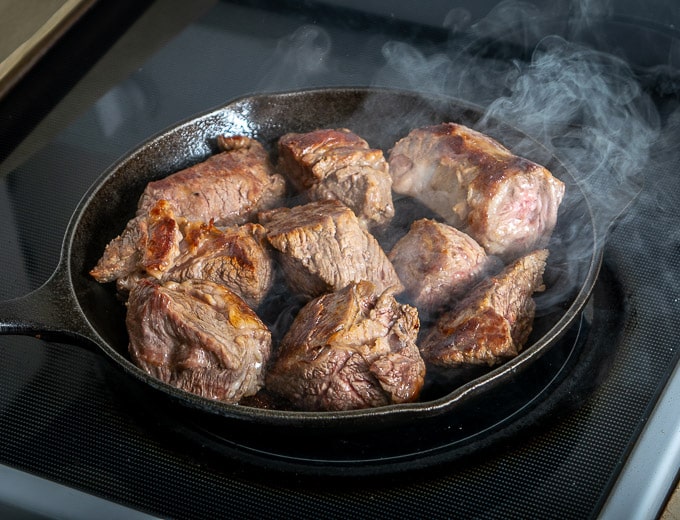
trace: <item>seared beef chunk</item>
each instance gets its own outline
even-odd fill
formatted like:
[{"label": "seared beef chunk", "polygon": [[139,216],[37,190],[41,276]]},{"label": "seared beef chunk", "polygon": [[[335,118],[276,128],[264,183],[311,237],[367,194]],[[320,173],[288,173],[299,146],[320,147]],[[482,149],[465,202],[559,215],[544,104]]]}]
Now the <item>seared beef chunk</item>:
[{"label": "seared beef chunk", "polygon": [[306,133],[290,133],[283,136],[278,142],[279,158],[278,167],[281,172],[286,174],[297,190],[303,192],[309,201],[335,199],[340,200],[353,210],[358,217],[369,225],[387,223],[394,215],[391,188],[392,180],[388,172],[388,165],[381,150],[371,149],[365,140],[346,129],[324,129]]},{"label": "seared beef chunk", "polygon": [[241,136],[223,137],[217,139],[220,146],[224,151],[214,155],[202,162],[161,179],[148,184],[139,201],[138,215],[145,215],[162,199],[167,201],[175,214],[190,220],[208,222],[212,221],[216,226],[226,226],[244,223],[251,220],[258,211],[276,206],[280,203],[285,193],[285,180],[275,172],[264,147],[256,140]]},{"label": "seared beef chunk", "polygon": [[429,219],[421,219],[413,222],[408,233],[397,242],[388,256],[404,286],[409,303],[415,305],[421,313],[432,313],[459,297],[483,275],[492,262],[482,247],[466,234],[448,225]]},{"label": "seared beef chunk", "polygon": [[535,312],[535,303],[531,294],[544,289],[542,278],[548,255],[548,250],[537,250],[518,259],[496,276],[483,281],[451,310],[444,313],[420,344],[422,355],[427,363],[438,366],[455,366],[465,364],[485,364],[492,365],[517,355],[530,335]]},{"label": "seared beef chunk", "polygon": [[392,265],[376,240],[360,223],[353,211],[337,200],[310,203],[292,208],[278,208],[260,214],[260,222],[266,227],[268,241],[280,254],[281,265],[291,288],[304,297],[309,298],[346,287],[349,283],[364,280],[374,282],[379,292],[392,287],[398,293],[403,287]]},{"label": "seared beef chunk", "polygon": [[161,280],[183,281],[189,279],[203,279],[224,285],[245,300],[248,305],[255,309],[261,304],[273,284],[275,269],[275,263],[265,236],[265,230],[261,225],[249,223],[239,226],[222,229],[200,223],[188,223],[184,229],[183,253],[176,258],[172,266],[162,275]]},{"label": "seared beef chunk", "polygon": [[399,403],[411,402],[417,399],[424,383],[425,367],[415,342],[419,326],[417,311],[413,307],[399,304],[389,292],[381,292],[370,282],[361,282],[346,287],[340,291],[322,296],[308,303],[300,312],[280,345],[278,356],[266,376],[266,385],[269,390],[280,394],[299,409],[312,411],[357,409]]},{"label": "seared beef chunk", "polygon": [[160,201],[146,218],[140,216],[130,221],[125,231],[108,245],[103,256],[91,273],[100,283],[116,280],[119,291],[126,293],[143,277],[152,277],[162,281],[182,281],[188,279],[203,279],[222,284],[235,292],[254,308],[260,304],[273,284],[275,265],[272,253],[265,237],[265,230],[261,225],[249,223],[224,229],[200,222],[189,222],[182,218],[175,218],[166,201]]},{"label": "seared beef chunk", "polygon": [[558,208],[564,195],[565,185],[542,166],[515,155],[493,139],[462,125],[447,123],[414,130],[394,145],[389,155],[390,170],[396,192],[413,196],[437,212],[452,225],[465,230],[490,254],[497,255],[509,260],[547,244],[556,222]]},{"label": "seared beef chunk", "polygon": [[122,233],[108,244],[103,256],[90,274],[99,282],[108,282],[132,275],[136,280],[139,269],[157,278],[168,269],[180,252],[179,248],[182,237],[179,227],[182,221],[199,221],[220,226],[237,225],[253,218],[259,210],[271,208],[282,202],[285,191],[285,180],[275,173],[263,146],[255,140],[242,136],[228,137],[220,136],[218,142],[223,151],[194,166],[148,184],[140,199],[136,217],[129,221]]},{"label": "seared beef chunk", "polygon": [[90,273],[99,282],[104,283],[116,280],[138,272],[148,273],[153,276],[158,276],[170,266],[180,253],[180,243],[183,237],[180,228],[180,224],[177,220],[167,201],[161,200],[146,214],[138,216],[129,221],[124,231],[107,245],[103,255]]},{"label": "seared beef chunk", "polygon": [[271,334],[257,316],[240,298],[223,286],[207,281],[190,280],[181,283],[169,282],[161,284],[145,279],[131,290],[126,321],[130,339],[129,350],[133,361],[151,375],[169,384],[207,398],[234,403],[243,397],[256,394],[263,385],[264,369],[271,353]]}]

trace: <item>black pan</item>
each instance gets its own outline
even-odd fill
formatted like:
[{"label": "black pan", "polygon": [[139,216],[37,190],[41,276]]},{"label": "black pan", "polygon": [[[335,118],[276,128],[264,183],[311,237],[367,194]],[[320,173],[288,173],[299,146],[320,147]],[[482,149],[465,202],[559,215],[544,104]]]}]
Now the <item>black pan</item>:
[{"label": "black pan", "polygon": [[[291,432],[304,437],[321,435],[330,438],[365,432],[368,437],[389,428],[410,427],[444,416],[449,417],[471,400],[500,390],[510,396],[514,384],[526,370],[544,370],[539,366],[580,322],[580,317],[597,279],[602,257],[600,244],[589,203],[571,174],[549,151],[508,124],[483,118],[482,110],[454,99],[386,89],[362,88],[331,88],[245,97],[176,125],[145,142],[106,171],[82,199],[69,223],[58,268],[45,285],[25,297],[0,303],[0,333],[31,335],[94,348],[112,361],[114,377],[145,402],[162,401],[171,417],[191,417],[190,421],[199,421],[224,444],[243,431]],[[537,298],[538,310],[533,333],[523,354],[492,370],[463,374],[441,387],[429,390],[422,402],[346,412],[297,412],[263,409],[219,403],[200,398],[160,382],[133,365],[128,357],[123,305],[116,296],[114,286],[98,284],[88,274],[111,239],[120,233],[135,211],[138,198],[147,183],[205,159],[217,150],[215,139],[219,134],[245,134],[258,139],[271,149],[282,133],[307,131],[324,127],[347,127],[365,138],[371,145],[387,151],[394,142],[414,127],[448,121],[458,122],[488,133],[516,152],[544,165],[566,184],[566,194],[550,248],[551,254],[545,277],[547,290]],[[565,340],[571,350],[574,337]],[[304,453],[303,457],[313,458],[315,453]]]}]

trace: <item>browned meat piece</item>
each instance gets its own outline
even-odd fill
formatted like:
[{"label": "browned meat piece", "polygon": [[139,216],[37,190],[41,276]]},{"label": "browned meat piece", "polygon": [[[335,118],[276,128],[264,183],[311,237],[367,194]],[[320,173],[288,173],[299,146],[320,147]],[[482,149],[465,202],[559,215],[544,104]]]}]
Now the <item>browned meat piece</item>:
[{"label": "browned meat piece", "polygon": [[260,214],[260,222],[266,227],[268,241],[279,253],[281,265],[291,288],[304,297],[311,298],[327,292],[342,289],[350,283],[365,280],[373,282],[380,292],[391,287],[398,293],[403,287],[392,265],[376,240],[360,223],[353,211],[337,200],[310,203],[292,208],[278,208]]},{"label": "browned meat piece", "polygon": [[275,269],[275,263],[262,226],[250,223],[223,229],[200,222],[189,222],[181,218],[175,218],[166,201],[160,201],[146,218],[139,216],[130,221],[123,234],[109,243],[102,257],[91,273],[99,282],[117,281],[118,290],[127,293],[141,278],[152,277],[160,281],[174,281],[179,282],[189,279],[205,279],[224,285],[241,297],[254,308],[260,304],[273,284]]},{"label": "browned meat piece", "polygon": [[421,219],[414,222],[407,233],[395,245],[388,256],[405,288],[406,295],[410,303],[416,306],[421,313],[432,313],[459,297],[481,277],[492,263],[482,247],[466,234],[448,225],[429,219]]},{"label": "browned meat piece", "polygon": [[497,255],[509,260],[547,244],[556,223],[558,209],[564,194],[564,184],[543,167],[526,159],[517,156],[491,138],[464,126],[452,123],[416,129],[395,144],[389,155],[389,163],[395,192],[413,196],[438,213],[450,224],[467,232],[490,254]]},{"label": "browned meat piece", "polygon": [[392,180],[388,170],[388,165],[381,150],[371,149],[365,140],[346,129],[324,129],[306,133],[289,133],[280,138],[278,145],[279,155],[278,169],[286,174],[296,189],[304,193],[308,200],[313,201],[335,199],[339,200],[352,209],[360,219],[369,225],[384,224],[394,216],[391,188]]},{"label": "browned meat piece", "polygon": [[534,292],[543,290],[543,275],[548,250],[538,250],[518,259],[496,276],[483,281],[451,310],[443,314],[420,344],[423,357],[430,364],[441,366],[455,366],[465,364],[484,364],[493,365],[518,354],[531,333],[535,311],[535,303],[532,297]]},{"label": "browned meat piece", "polygon": [[102,283],[110,282],[129,275],[140,270],[153,276],[158,276],[170,266],[180,253],[180,244],[182,237],[180,226],[168,202],[161,199],[147,214],[138,216],[129,221],[124,231],[107,245],[103,255],[90,273],[96,280]]},{"label": "browned meat piece", "polygon": [[398,304],[391,294],[378,292],[371,282],[359,282],[337,292],[324,295],[308,303],[300,312],[281,343],[278,356],[266,377],[266,388],[283,396],[299,409],[312,411],[356,409],[416,401],[424,384],[425,366],[415,342],[419,326],[417,311],[411,306]]},{"label": "browned meat piece", "polygon": [[198,279],[207,280],[224,285],[242,298],[253,308],[257,308],[264,299],[274,282],[275,263],[265,236],[265,229],[261,225],[249,223],[239,226],[223,229],[200,223],[189,223],[184,229],[184,238],[181,255],[176,258],[172,266],[162,275],[161,280],[165,281],[169,280],[179,282],[189,279]]},{"label": "browned meat piece", "polygon": [[127,318],[126,322],[130,338],[129,349],[132,360],[149,374],[169,384],[201,396],[234,404],[243,397],[256,394],[263,385],[265,367],[271,353],[271,334],[251,309],[237,296],[223,286],[206,281],[189,280],[182,283],[168,282],[162,285],[149,280],[142,280],[130,293]]},{"label": "browned meat piece", "polygon": [[108,244],[103,256],[91,272],[92,277],[103,283],[129,276],[139,269],[157,278],[172,265],[174,260],[180,254],[179,246],[182,236],[179,227],[182,221],[211,222],[215,225],[235,225],[250,219],[261,209],[268,209],[281,202],[285,191],[285,180],[275,173],[264,148],[255,140],[242,136],[227,137],[221,136],[217,141],[224,151],[196,165],[149,184],[140,198],[137,216],[130,221],[123,232]]},{"label": "browned meat piece", "polygon": [[249,221],[258,211],[276,206],[280,203],[285,193],[285,180],[275,172],[264,147],[258,141],[242,136],[222,137],[217,141],[224,151],[212,156],[200,163],[148,184],[139,200],[138,215],[145,215],[162,199],[167,201],[175,214],[190,220],[208,222],[213,221],[216,226],[226,226],[239,224]]}]

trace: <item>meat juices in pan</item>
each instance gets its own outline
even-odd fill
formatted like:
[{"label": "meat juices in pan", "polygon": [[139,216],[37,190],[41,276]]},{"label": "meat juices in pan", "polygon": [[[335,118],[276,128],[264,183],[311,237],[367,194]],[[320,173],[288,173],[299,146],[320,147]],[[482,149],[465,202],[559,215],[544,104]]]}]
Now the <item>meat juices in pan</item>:
[{"label": "meat juices in pan", "polygon": [[126,322],[130,339],[129,352],[134,362],[148,373],[164,382],[206,398],[235,403],[244,397],[254,395],[262,388],[264,381],[264,370],[271,353],[271,333],[254,312],[236,295],[224,286],[203,280],[188,280],[181,283],[171,282],[159,283],[145,279],[135,285],[130,292]]},{"label": "meat juices in pan", "polygon": [[493,365],[517,355],[530,335],[535,311],[535,303],[532,297],[534,292],[544,290],[543,277],[548,251],[543,249],[525,255],[503,269],[500,273],[481,282],[451,310],[442,314],[420,343],[422,355],[428,364],[446,367],[468,364],[484,364]]},{"label": "meat juices in pan", "polygon": [[414,197],[440,215],[450,224],[467,232],[491,255],[497,255],[508,261],[533,250],[546,246],[556,223],[558,209],[566,187],[544,167],[515,155],[492,138],[459,124],[445,123],[438,125],[415,129],[394,145],[388,156],[394,191]]},{"label": "meat juices in pan", "polygon": [[371,149],[364,139],[346,129],[323,129],[307,133],[290,133],[281,137],[278,142],[279,159],[277,165],[280,172],[285,174],[297,191],[301,193],[310,201],[338,199],[353,210],[359,219],[370,227],[386,224],[395,215],[391,189],[392,179],[388,171],[388,165],[381,150]]},{"label": "meat juices in pan", "polygon": [[365,280],[374,283],[380,292],[391,288],[396,292],[401,291],[403,287],[392,265],[377,241],[361,224],[352,210],[337,200],[328,200],[287,208],[278,208],[259,214],[259,220],[266,229],[268,242],[279,252],[280,262],[288,282],[292,290],[309,299],[331,291],[343,289],[350,283]]},{"label": "meat juices in pan", "polygon": [[277,357],[266,376],[266,387],[284,397],[295,407],[302,410],[317,411],[357,409],[416,401],[424,384],[425,366],[415,341],[420,326],[416,309],[407,305],[399,304],[389,292],[380,292],[374,284],[365,281],[357,284],[352,283],[341,290],[318,297],[303,307],[281,342]]}]

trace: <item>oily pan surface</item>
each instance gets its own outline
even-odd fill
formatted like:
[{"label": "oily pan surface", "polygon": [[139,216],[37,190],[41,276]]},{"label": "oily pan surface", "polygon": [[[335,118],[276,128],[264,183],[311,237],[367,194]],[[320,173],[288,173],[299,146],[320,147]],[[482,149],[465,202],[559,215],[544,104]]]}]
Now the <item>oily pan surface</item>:
[{"label": "oily pan surface", "polygon": [[[257,139],[273,152],[279,136],[289,132],[305,132],[320,128],[346,127],[367,140],[371,146],[387,152],[394,143],[414,128],[449,121],[469,126],[487,133],[515,152],[544,165],[568,186],[550,247],[551,252],[545,276],[547,291],[540,295],[533,333],[526,345],[525,352],[532,350],[532,345],[547,348],[578,315],[595,278],[597,266],[592,218],[586,202],[566,170],[542,148],[512,127],[496,124],[480,126],[481,111],[449,98],[433,98],[406,92],[370,89],[323,89],[245,98],[176,126],[146,142],[107,171],[83,201],[71,226],[67,253],[72,285],[83,315],[94,331],[99,345],[130,373],[150,384],[177,395],[184,393],[155,381],[131,363],[127,352],[128,340],[125,324],[125,307],[116,294],[115,284],[99,284],[87,274],[99,258],[107,243],[121,232],[135,212],[138,200],[147,183],[163,177],[203,160],[217,151],[216,136],[224,134],[243,134]],[[442,389],[424,395],[422,400],[434,399],[446,406],[446,395],[471,377],[468,373],[459,380],[452,380]],[[238,413],[248,413],[248,407],[210,403],[209,407],[239,408]],[[186,395],[182,397],[192,402],[205,400]],[[413,218],[408,217],[403,224],[405,233]],[[410,408],[426,407],[425,403],[415,403]],[[340,413],[359,416],[361,411]],[[503,364],[495,373],[505,370]]]}]

